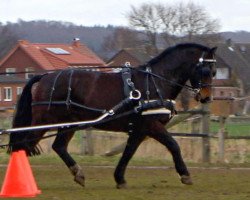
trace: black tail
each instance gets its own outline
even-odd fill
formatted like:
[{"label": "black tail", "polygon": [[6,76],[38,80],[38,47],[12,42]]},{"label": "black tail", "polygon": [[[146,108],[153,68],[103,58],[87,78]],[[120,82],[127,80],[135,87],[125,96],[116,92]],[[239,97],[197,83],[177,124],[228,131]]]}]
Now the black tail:
[{"label": "black tail", "polygon": [[[31,106],[32,100],[32,95],[31,91],[33,84],[39,81],[44,75],[38,75],[29,80],[29,81],[24,88],[19,100],[17,104],[16,111],[13,121],[13,128],[30,126],[32,121],[32,110]],[[32,132],[14,132],[10,134],[8,153],[11,153],[12,151],[25,150],[28,156],[29,155],[36,155],[40,154],[40,149],[35,145],[30,145],[33,143],[28,139],[33,137],[30,135],[35,133]]]}]

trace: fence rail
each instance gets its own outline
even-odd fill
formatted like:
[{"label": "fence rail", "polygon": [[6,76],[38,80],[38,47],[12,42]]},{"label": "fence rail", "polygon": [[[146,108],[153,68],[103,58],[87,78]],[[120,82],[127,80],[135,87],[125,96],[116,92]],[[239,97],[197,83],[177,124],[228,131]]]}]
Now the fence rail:
[{"label": "fence rail", "polygon": [[[187,112],[178,112],[178,115],[171,120],[166,126],[167,130],[173,126],[191,118],[192,116],[192,123],[198,119],[193,117],[195,115],[199,115],[199,122],[198,126],[201,127],[197,132],[197,128],[193,128],[193,130],[189,133],[175,131],[171,132],[170,130],[170,134],[175,137],[199,138],[201,139],[201,143],[202,153],[201,158],[202,162],[211,162],[211,151],[214,151],[214,144],[214,140],[218,141],[216,149],[219,149],[217,154],[219,162],[225,162],[225,146],[226,140],[249,140],[250,136],[226,136],[225,131],[222,126],[219,131],[217,136],[210,134],[209,125],[210,121],[210,117],[207,106],[203,105],[191,110]],[[126,142],[123,142],[114,147],[104,154],[108,156],[112,156],[121,153],[124,149],[126,145]],[[210,144],[211,140],[213,140],[213,145]],[[223,125],[224,121],[221,121],[221,126]],[[88,138],[85,138],[87,143]],[[225,119],[224,117],[219,120]],[[88,144],[85,145],[88,146]]]}]

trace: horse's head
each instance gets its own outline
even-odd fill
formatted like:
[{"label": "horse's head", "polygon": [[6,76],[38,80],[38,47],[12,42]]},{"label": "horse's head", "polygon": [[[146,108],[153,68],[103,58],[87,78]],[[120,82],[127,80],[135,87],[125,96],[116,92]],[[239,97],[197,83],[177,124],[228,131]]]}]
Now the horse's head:
[{"label": "horse's head", "polygon": [[212,80],[216,73],[216,67],[215,65],[216,61],[214,58],[215,52],[217,48],[215,47],[206,52],[203,52],[196,65],[191,76],[190,81],[193,88],[196,92],[195,98],[196,100],[201,102],[202,103],[206,103],[212,100]]}]

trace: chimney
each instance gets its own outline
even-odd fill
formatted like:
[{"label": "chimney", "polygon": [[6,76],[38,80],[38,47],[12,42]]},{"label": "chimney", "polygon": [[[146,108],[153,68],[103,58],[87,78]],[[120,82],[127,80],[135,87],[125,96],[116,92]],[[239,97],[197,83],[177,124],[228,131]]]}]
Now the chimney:
[{"label": "chimney", "polygon": [[72,46],[76,47],[80,47],[81,43],[80,44],[80,39],[78,38],[74,38],[73,41]]},{"label": "chimney", "polygon": [[232,39],[230,38],[226,40],[226,43],[228,47],[232,47],[233,45]]},{"label": "chimney", "polygon": [[29,43],[29,41],[25,40],[18,40],[18,43],[22,45],[28,45]]}]

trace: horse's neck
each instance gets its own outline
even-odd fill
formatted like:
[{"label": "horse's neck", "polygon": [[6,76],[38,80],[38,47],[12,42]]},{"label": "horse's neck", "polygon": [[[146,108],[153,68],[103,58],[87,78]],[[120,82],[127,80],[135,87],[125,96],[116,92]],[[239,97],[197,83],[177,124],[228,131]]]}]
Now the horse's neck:
[{"label": "horse's neck", "polygon": [[[169,77],[170,82],[172,83],[172,87],[167,87],[170,88],[170,91],[168,97],[170,99],[176,99],[179,94],[185,86],[186,83],[189,79],[188,72],[184,73],[180,69],[179,73],[173,72],[174,76],[167,76],[165,77]],[[166,87],[168,86],[164,86]]]},{"label": "horse's neck", "polygon": [[161,63],[163,64],[156,64],[152,66],[152,72],[164,77],[167,80],[159,80],[161,83],[161,89],[163,92],[166,99],[176,99],[176,98],[183,88],[183,87],[180,86],[184,86],[189,79],[190,77],[190,71],[191,69],[188,70],[188,66],[182,65],[180,63],[175,66],[170,66],[167,64],[164,65],[163,63],[167,63],[167,61],[163,62]]}]

